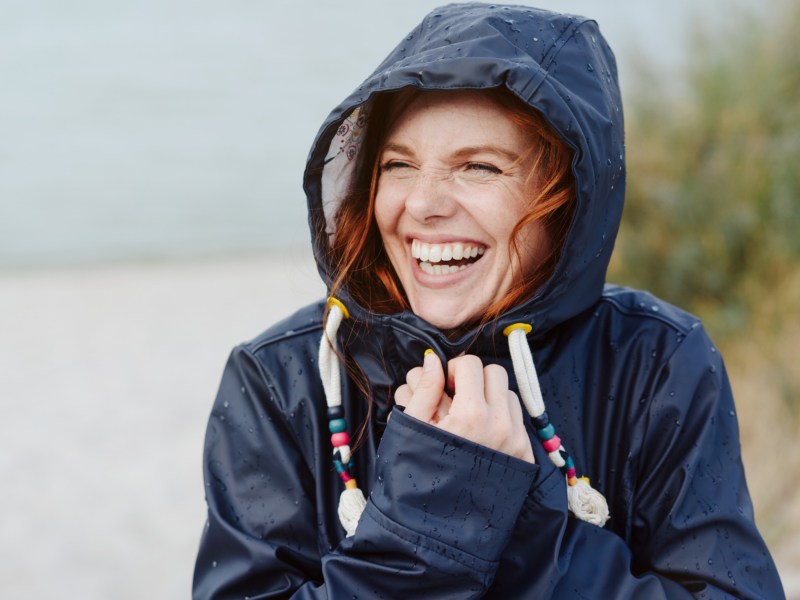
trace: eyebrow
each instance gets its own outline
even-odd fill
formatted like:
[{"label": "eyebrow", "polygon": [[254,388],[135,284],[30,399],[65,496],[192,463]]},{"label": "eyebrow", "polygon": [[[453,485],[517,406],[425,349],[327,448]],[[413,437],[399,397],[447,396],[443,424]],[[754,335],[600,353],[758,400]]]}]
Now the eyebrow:
[{"label": "eyebrow", "polygon": [[[488,145],[469,146],[460,148],[450,156],[454,158],[462,158],[485,153],[501,156],[512,162],[516,162],[520,160],[520,156],[513,152],[497,146],[486,144]],[[383,147],[381,152],[392,151],[402,154],[411,155],[415,154],[412,148],[403,144],[394,142],[388,142]]]}]

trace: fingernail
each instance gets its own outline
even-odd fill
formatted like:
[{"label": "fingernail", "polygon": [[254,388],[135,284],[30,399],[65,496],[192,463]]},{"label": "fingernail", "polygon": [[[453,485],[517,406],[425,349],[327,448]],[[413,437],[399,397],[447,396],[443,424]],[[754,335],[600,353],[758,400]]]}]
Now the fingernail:
[{"label": "fingernail", "polygon": [[436,356],[433,350],[429,348],[425,351],[424,355],[423,368],[423,372],[427,372],[431,370],[434,366]]}]

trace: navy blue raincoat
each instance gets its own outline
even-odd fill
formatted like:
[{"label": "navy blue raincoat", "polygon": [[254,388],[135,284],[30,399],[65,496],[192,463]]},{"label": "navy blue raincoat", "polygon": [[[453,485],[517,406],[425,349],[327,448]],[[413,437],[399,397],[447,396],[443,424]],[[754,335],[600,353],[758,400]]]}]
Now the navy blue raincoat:
[{"label": "navy blue raincoat", "polygon": [[[453,340],[412,313],[373,314],[343,295],[351,314],[339,332],[341,348],[369,376],[369,400],[345,377],[342,402],[351,428],[366,422],[365,440],[354,454],[355,474],[369,501],[354,536],[346,538],[336,513],[342,486],[333,467],[324,396],[316,362],[324,304],[307,307],[231,353],[209,421],[204,459],[208,518],[196,564],[194,598],[464,599],[469,598],[764,598],[772,600],[784,597],[776,570],[756,527],[741,463],[736,414],[723,361],[696,318],[643,292],[605,285],[605,275],[622,211],[625,177],[622,113],[614,57],[593,21],[528,8],[462,4],[433,11],[325,121],[311,151],[305,176],[312,234],[323,240],[357,161],[365,105],[378,92],[413,86],[425,89],[478,89],[503,86],[543,115],[574,152],[575,212],[562,255],[551,280],[532,299],[502,316],[498,324]],[[564,478],[534,441],[535,466],[449,434],[394,409],[392,394],[430,346],[446,361],[465,351],[507,368],[512,390],[516,385],[502,328],[520,320],[534,325],[528,336],[550,417],[581,470],[608,499],[611,517],[603,528],[575,519],[568,513]],[[329,283],[333,275],[320,246],[314,248],[321,274]]]}]

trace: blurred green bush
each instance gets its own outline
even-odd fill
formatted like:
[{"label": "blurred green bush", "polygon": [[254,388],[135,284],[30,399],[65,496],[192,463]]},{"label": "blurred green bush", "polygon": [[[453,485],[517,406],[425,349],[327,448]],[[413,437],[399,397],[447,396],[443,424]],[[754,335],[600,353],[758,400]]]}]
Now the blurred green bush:
[{"label": "blurred green bush", "polygon": [[758,14],[730,13],[696,26],[686,69],[677,79],[640,66],[639,83],[626,100],[628,187],[623,224],[610,277],[614,280],[650,290],[661,297],[701,316],[714,337],[725,340],[753,329],[776,331],[788,320],[800,319],[800,136],[800,4],[788,0],[761,4]]}]

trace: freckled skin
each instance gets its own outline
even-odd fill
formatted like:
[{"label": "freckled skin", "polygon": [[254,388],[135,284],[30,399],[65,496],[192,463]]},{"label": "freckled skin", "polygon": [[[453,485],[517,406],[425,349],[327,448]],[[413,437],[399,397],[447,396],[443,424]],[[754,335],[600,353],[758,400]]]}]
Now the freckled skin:
[{"label": "freckled skin", "polygon": [[[509,251],[513,228],[528,211],[534,192],[529,164],[514,157],[523,157],[531,143],[501,107],[482,93],[452,92],[424,93],[408,106],[389,133],[380,156],[381,171],[376,198],[376,220],[388,255],[414,312],[442,330],[452,329],[480,318],[486,309],[509,290],[519,273],[535,264],[547,249],[547,241],[541,224],[529,223],[520,233],[519,244],[521,262]],[[439,276],[424,273],[411,254],[411,244],[414,239],[429,243],[470,242],[485,247],[484,255],[463,271]]]}]

